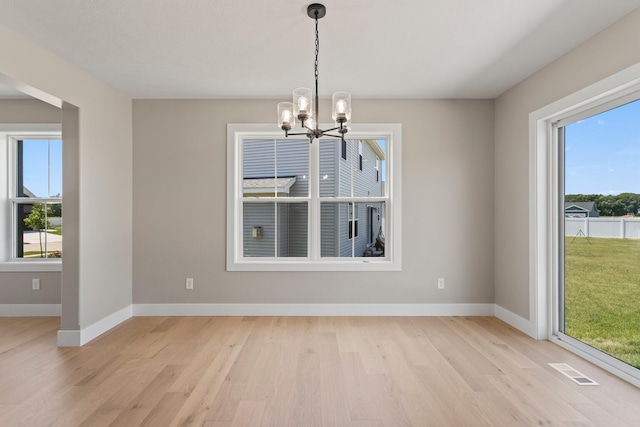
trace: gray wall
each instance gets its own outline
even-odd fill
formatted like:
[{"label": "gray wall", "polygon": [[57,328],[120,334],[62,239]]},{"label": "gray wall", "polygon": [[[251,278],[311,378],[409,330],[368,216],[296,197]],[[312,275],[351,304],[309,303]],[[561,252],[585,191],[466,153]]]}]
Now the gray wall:
[{"label": "gray wall", "polygon": [[[133,303],[494,303],[493,264],[493,161],[493,100],[354,100],[354,118],[360,123],[403,123],[403,162],[400,172],[403,178],[403,271],[386,273],[294,272],[225,272],[226,164],[226,124],[247,122],[270,123],[276,100],[133,100],[133,200]],[[436,289],[437,276],[447,278],[447,287],[443,292]],[[194,277],[194,291],[185,291],[185,277]],[[321,111],[330,112],[328,102],[322,102]]]},{"label": "gray wall", "polygon": [[[74,152],[64,154],[65,237],[74,239],[74,249],[64,245],[63,271],[62,330],[83,329],[131,305],[132,287],[132,116],[130,99],[99,80],[7,28],[0,25],[0,73],[5,81],[10,81],[32,96],[66,106],[68,127],[79,131],[72,135]],[[70,216],[68,200],[72,202],[73,211]],[[4,290],[0,289],[0,300],[4,299]],[[63,138],[65,131],[65,121],[63,117]]]},{"label": "gray wall", "polygon": [[637,10],[502,95],[495,101],[495,259],[496,303],[506,309],[525,318],[529,318],[529,290],[528,285],[529,263],[529,217],[530,213],[528,180],[529,156],[528,145],[529,141],[528,118],[530,113],[634,64],[640,61],[640,10]]},{"label": "gray wall", "polygon": [[[0,304],[59,304],[61,300],[61,272],[28,273],[16,272],[7,273],[0,272]],[[61,109],[35,99],[0,100],[0,123],[61,123]],[[41,278],[41,288],[38,292],[31,289],[31,282],[32,278]],[[3,167],[0,173],[4,173]]]}]

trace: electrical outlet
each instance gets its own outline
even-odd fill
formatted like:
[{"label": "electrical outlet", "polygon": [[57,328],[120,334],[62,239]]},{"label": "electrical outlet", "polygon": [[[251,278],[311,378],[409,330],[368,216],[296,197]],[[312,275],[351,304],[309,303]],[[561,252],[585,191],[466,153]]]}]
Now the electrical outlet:
[{"label": "electrical outlet", "polygon": [[443,278],[438,278],[438,289],[444,289],[445,287],[445,279]]},{"label": "electrical outlet", "polygon": [[32,290],[40,290],[40,279],[36,278],[32,279]]},{"label": "electrical outlet", "polygon": [[193,290],[194,284],[193,278],[186,278],[186,283],[185,281],[186,289],[190,290]]}]

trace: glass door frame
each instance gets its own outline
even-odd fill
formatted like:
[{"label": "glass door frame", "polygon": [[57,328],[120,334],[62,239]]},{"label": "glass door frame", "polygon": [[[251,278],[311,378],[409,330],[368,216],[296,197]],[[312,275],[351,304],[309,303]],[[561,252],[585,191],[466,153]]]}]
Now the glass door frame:
[{"label": "glass door frame", "polygon": [[549,152],[550,168],[550,215],[551,247],[549,264],[551,268],[550,317],[550,328],[549,339],[614,374],[640,387],[640,370],[614,357],[564,333],[565,317],[564,311],[565,305],[564,287],[565,265],[565,221],[564,208],[565,186],[565,149],[564,130],[565,126],[631,102],[640,100],[640,84],[631,92],[627,91],[614,98],[584,106],[577,111],[558,117],[552,121],[548,121],[551,146]]}]

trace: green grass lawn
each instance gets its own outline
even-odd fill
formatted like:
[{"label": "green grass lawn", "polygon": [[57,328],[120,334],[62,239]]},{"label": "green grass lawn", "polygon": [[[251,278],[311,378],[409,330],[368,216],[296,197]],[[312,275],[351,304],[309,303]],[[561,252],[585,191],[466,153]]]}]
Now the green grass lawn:
[{"label": "green grass lawn", "polygon": [[629,239],[579,238],[567,237],[565,248],[565,333],[582,341],[640,369],[640,240]]}]

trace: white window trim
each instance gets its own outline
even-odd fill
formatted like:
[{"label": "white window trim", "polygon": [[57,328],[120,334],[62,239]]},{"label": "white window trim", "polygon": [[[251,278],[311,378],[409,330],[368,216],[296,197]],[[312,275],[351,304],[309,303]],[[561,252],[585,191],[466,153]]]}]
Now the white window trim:
[{"label": "white window trim", "polygon": [[15,167],[11,145],[13,139],[53,137],[61,139],[61,124],[0,124],[0,163],[8,166],[0,177],[0,203],[2,211],[0,215],[0,241],[3,246],[0,249],[0,272],[58,272],[62,270],[62,260],[58,258],[40,259],[23,259],[13,258],[14,231],[13,222],[13,201],[10,189],[14,179],[13,174]]},{"label": "white window trim", "polygon": [[[387,242],[385,248],[385,257],[329,258],[321,257],[319,251],[320,232],[319,227],[310,227],[310,256],[303,258],[243,258],[240,250],[242,234],[239,206],[242,200],[242,180],[237,166],[241,157],[241,139],[248,138],[283,139],[283,134],[272,125],[258,124],[227,124],[227,271],[401,271],[401,261],[402,235],[401,228],[402,184],[401,179],[402,137],[400,124],[359,124],[350,126],[349,139],[386,139],[388,159],[385,163],[387,176],[393,179],[385,181],[385,198],[391,201],[386,207]],[[319,192],[317,184],[311,186],[310,208],[310,224],[319,224]],[[315,176],[319,174],[318,165],[311,161],[309,174]],[[376,201],[380,198],[352,198],[356,203]],[[319,144],[315,141],[310,148],[318,153],[310,153],[311,157],[319,155]],[[340,198],[322,197],[323,202],[342,202]],[[320,124],[321,128],[332,127],[328,124]]]},{"label": "white window trim", "polygon": [[560,271],[559,243],[558,239],[560,210],[558,158],[560,154],[555,143],[557,125],[567,121],[590,116],[609,109],[614,105],[624,100],[637,99],[640,93],[640,63],[639,63],[531,113],[529,117],[529,201],[532,214],[529,223],[529,307],[530,317],[529,334],[538,339],[547,339],[581,356],[604,369],[640,387],[640,377],[635,369],[613,358],[601,358],[594,353],[590,347],[578,341],[559,337],[559,306],[558,295]]}]

